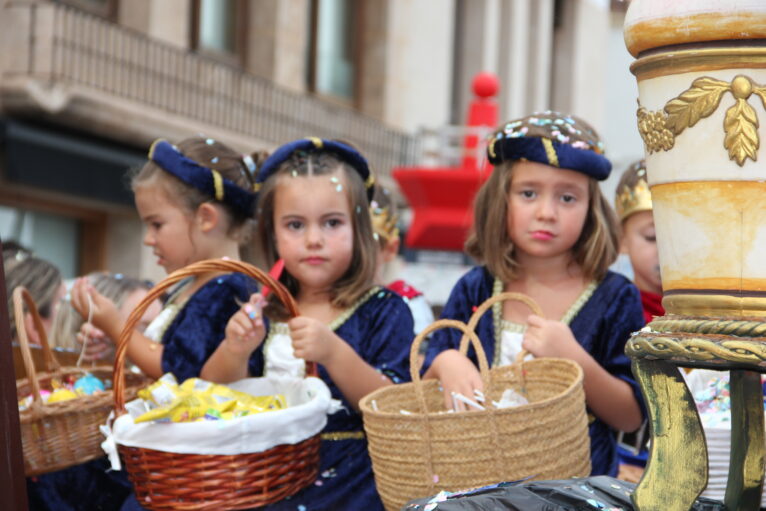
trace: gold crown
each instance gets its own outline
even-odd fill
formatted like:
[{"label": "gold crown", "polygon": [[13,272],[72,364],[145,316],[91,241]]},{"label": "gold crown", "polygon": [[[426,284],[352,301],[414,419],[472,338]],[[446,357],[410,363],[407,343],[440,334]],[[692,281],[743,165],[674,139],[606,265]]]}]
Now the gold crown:
[{"label": "gold crown", "polygon": [[622,191],[618,196],[616,202],[616,208],[619,219],[622,222],[631,215],[638,212],[652,210],[652,204],[651,193],[646,180],[642,176],[632,189],[625,185]]},{"label": "gold crown", "polygon": [[387,242],[398,237],[399,235],[399,230],[397,227],[397,222],[398,218],[390,213],[390,208],[387,207],[383,208],[379,207],[375,201],[373,201],[370,211],[374,233],[380,238]]}]

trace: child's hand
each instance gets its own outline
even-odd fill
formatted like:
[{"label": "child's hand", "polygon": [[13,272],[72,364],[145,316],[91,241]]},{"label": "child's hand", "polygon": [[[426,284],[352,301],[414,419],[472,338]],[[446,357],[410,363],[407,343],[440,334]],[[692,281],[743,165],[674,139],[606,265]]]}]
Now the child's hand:
[{"label": "child's hand", "polygon": [[118,334],[124,320],[116,306],[111,300],[105,297],[96,290],[86,277],[82,277],[77,279],[73,285],[70,293],[72,305],[87,322],[90,316],[90,323],[100,330],[114,337]]},{"label": "child's hand", "polygon": [[319,320],[303,316],[299,316],[288,321],[293,348],[295,357],[325,365],[336,351],[338,342],[343,342],[326,324]]},{"label": "child's hand", "polygon": [[250,355],[254,350],[258,348],[263,341],[265,336],[265,329],[262,314],[262,309],[265,304],[265,301],[260,294],[253,294],[248,302],[242,305],[239,311],[230,318],[225,330],[225,337],[224,342],[230,352],[239,355]]},{"label": "child's hand", "polygon": [[76,335],[77,342],[82,345],[87,341],[83,358],[84,361],[89,362],[98,361],[110,358],[114,351],[114,343],[106,335],[103,331],[88,323],[83,323]]},{"label": "child's hand", "polygon": [[460,401],[453,400],[452,393],[458,393],[470,399],[475,400],[474,394],[475,390],[483,391],[483,384],[479,371],[470,359],[456,350],[452,349],[440,353],[434,360],[428,373],[435,375],[440,380],[444,393],[444,403],[447,410],[453,409],[457,411],[476,410]]},{"label": "child's hand", "polygon": [[537,357],[556,357],[565,358],[577,361],[584,352],[582,346],[578,343],[569,327],[561,321],[549,320],[536,315],[530,315],[527,319],[528,326],[524,335],[523,347]]}]

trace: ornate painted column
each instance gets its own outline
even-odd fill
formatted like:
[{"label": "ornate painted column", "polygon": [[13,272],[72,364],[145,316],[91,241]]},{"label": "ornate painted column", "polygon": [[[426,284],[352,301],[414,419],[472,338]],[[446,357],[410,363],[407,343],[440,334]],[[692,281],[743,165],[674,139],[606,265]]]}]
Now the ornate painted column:
[{"label": "ornate painted column", "polygon": [[666,316],[658,318],[632,337],[626,348],[647,401],[652,427],[652,445],[647,470],[632,498],[638,510],[688,509],[707,483],[707,451],[697,409],[677,366],[731,370],[732,428],[732,454],[725,502],[729,509],[758,509],[764,468],[764,414],[759,372],[766,372],[766,150],[760,149],[766,135],[766,67],[766,0],[633,0],[625,18],[625,41],[630,52],[638,59],[630,66],[638,81],[638,127],[645,145],[648,179],[651,188],[660,259]]}]

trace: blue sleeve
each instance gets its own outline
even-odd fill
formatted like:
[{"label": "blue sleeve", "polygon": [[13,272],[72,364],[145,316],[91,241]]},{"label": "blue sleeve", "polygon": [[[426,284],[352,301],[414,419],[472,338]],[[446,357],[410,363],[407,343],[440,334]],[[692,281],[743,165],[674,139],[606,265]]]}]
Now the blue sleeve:
[{"label": "blue sleeve", "polygon": [[236,299],[246,301],[257,288],[253,280],[243,275],[230,274],[215,278],[207,283],[191,296],[163,337],[162,370],[166,373],[171,371],[179,382],[191,377],[198,377],[206,361],[213,353],[225,336],[225,328],[230,318],[239,308]]},{"label": "blue sleeve", "polygon": [[410,349],[414,336],[414,323],[410,309],[403,299],[391,291],[383,289],[379,295],[382,302],[368,318],[364,318],[364,322],[369,326],[360,342],[360,355],[365,361],[376,369],[390,378],[395,383],[410,381],[409,364]]},{"label": "blue sleeve", "polygon": [[620,288],[614,297],[606,311],[604,318],[604,346],[603,359],[598,362],[611,374],[625,381],[630,385],[641,410],[643,417],[646,417],[646,408],[640,388],[631,371],[631,360],[625,353],[625,346],[632,333],[638,331],[644,326],[643,313],[639,292],[633,284],[626,281],[625,285]]}]

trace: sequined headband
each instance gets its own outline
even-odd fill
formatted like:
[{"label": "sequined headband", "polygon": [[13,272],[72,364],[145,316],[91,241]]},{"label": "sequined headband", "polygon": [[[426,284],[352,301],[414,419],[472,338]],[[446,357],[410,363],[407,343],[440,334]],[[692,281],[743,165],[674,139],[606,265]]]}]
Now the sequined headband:
[{"label": "sequined headband", "polygon": [[255,194],[243,189],[230,180],[225,178],[216,170],[202,166],[193,160],[185,156],[174,146],[165,140],[159,139],[152,144],[149,153],[149,159],[158,165],[164,170],[178,178],[185,183],[199,190],[213,198],[217,201],[228,205],[235,211],[246,217],[250,217],[254,214]]},{"label": "sequined headband", "polygon": [[322,139],[315,137],[309,137],[284,144],[273,152],[262,165],[256,179],[255,188],[258,192],[267,178],[273,175],[282,164],[289,159],[291,155],[297,151],[316,152],[327,152],[331,153],[352,167],[361,177],[367,192],[368,200],[372,200],[374,189],[374,177],[365,158],[356,150],[346,144],[337,141]]},{"label": "sequined headband", "polygon": [[643,211],[652,211],[652,202],[651,193],[646,178],[645,162],[642,160],[632,165],[626,172],[634,172],[637,176],[637,180],[633,186],[624,185],[616,197],[615,206],[618,217],[621,222],[633,214]]},{"label": "sequined headband", "polygon": [[573,116],[568,116],[552,111],[546,111],[506,123],[490,136],[487,151],[489,160],[494,166],[506,161],[525,160],[577,171],[599,180],[607,179],[611,170],[611,163],[603,154],[603,146],[594,130],[585,122]]}]

